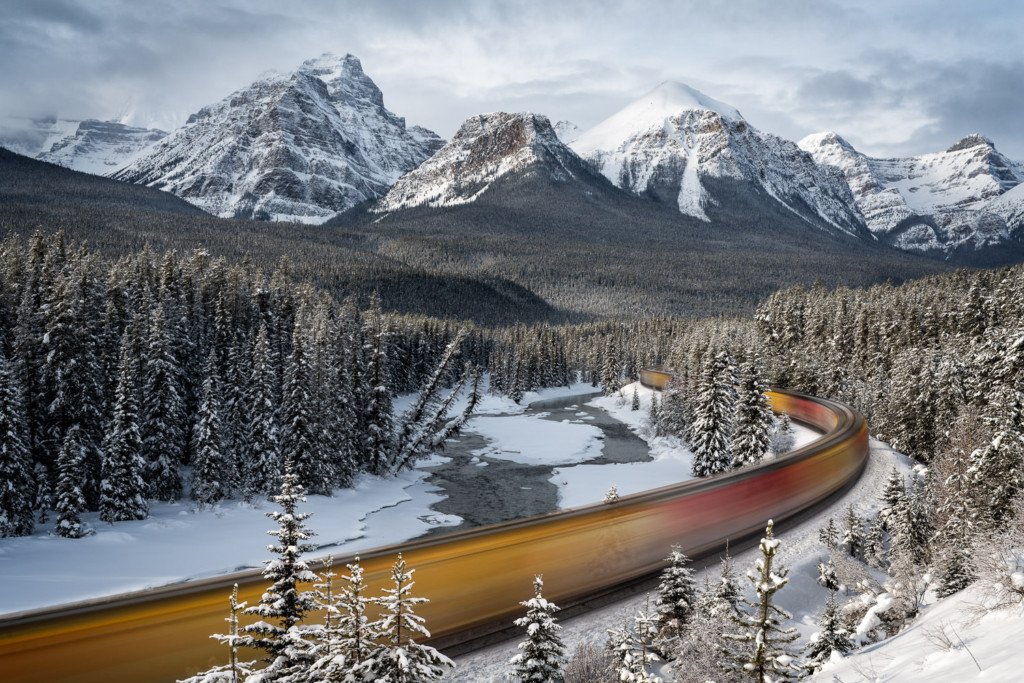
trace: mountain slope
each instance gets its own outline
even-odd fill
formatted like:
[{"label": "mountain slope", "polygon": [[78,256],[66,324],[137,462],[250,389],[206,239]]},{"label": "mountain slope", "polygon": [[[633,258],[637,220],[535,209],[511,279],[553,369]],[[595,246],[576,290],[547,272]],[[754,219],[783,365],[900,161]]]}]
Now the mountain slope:
[{"label": "mountain slope", "polygon": [[721,198],[711,223],[680,213],[677,208],[620,190],[560,142],[546,117],[529,114],[492,113],[467,120],[450,142],[420,167],[403,177],[381,201],[343,214],[325,224],[375,244],[377,253],[429,270],[479,278],[498,277],[530,289],[561,310],[577,315],[641,316],[666,314],[701,315],[748,312],[763,298],[779,287],[816,281],[868,284],[891,278],[896,281],[946,269],[945,265],[837,231],[825,231],[810,225],[780,203],[750,190],[748,182],[731,178],[706,178],[708,191]]},{"label": "mountain slope", "polygon": [[970,264],[987,264],[1019,259],[1024,251],[1019,235],[1023,226],[1019,202],[1000,199],[1024,180],[1024,169],[998,152],[991,141],[977,134],[966,137],[945,151],[916,157],[883,159],[869,157],[861,153],[835,132],[810,135],[799,142],[800,147],[812,154],[818,163],[836,168],[844,174],[854,198],[872,233],[881,240],[901,248]]},{"label": "mountain slope", "polygon": [[381,196],[403,174],[428,158],[443,142],[433,133],[417,127],[406,128],[405,121],[384,108],[382,93],[362,69],[359,60],[349,54],[342,58],[325,55],[303,63],[293,74],[270,74],[217,103],[203,108],[144,156],[116,174],[116,178],[167,190],[218,216],[297,221],[318,223],[357,204]]},{"label": "mountain slope", "polygon": [[756,130],[732,107],[683,84],[665,83],[578,137],[570,146],[618,187],[677,207],[681,213],[711,222],[725,198],[712,191],[717,181],[726,180],[745,185],[747,193],[760,197],[763,202],[776,202],[804,221],[831,232],[870,237],[843,178],[833,170],[820,167],[793,143]]}]

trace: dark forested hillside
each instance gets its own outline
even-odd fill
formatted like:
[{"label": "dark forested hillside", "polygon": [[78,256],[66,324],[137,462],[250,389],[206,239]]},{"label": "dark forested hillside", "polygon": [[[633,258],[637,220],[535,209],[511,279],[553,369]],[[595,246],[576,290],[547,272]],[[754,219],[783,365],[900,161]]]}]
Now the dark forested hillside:
[{"label": "dark forested hillside", "polygon": [[364,306],[376,291],[384,310],[469,320],[482,324],[501,324],[518,320],[528,322],[565,320],[566,314],[558,312],[529,290],[500,277],[439,272],[377,253],[376,239],[344,230],[326,230],[318,226],[222,219],[211,216],[166,192],[81,173],[24,157],[0,148],[0,237],[13,233],[26,238],[39,228],[49,233],[64,230],[70,240],[86,240],[108,257],[133,254],[148,244],[158,252],[177,250],[184,253],[199,248],[234,261],[247,260],[266,269],[274,269],[284,256],[288,258],[290,271],[295,277],[312,283],[341,299],[351,295]]},{"label": "dark forested hillside", "polygon": [[710,210],[711,223],[681,215],[675,208],[634,197],[606,184],[553,182],[537,172],[503,176],[473,203],[450,207],[410,209],[383,215],[349,212],[327,225],[348,225],[350,231],[378,241],[377,253],[420,267],[472,276],[498,276],[529,288],[560,309],[601,316],[685,315],[690,316],[749,313],[759,300],[781,287],[812,283],[819,277],[828,283],[867,285],[891,279],[897,282],[949,269],[947,265],[852,237],[835,236],[763,200],[745,185],[722,182],[715,195],[730,200]]}]

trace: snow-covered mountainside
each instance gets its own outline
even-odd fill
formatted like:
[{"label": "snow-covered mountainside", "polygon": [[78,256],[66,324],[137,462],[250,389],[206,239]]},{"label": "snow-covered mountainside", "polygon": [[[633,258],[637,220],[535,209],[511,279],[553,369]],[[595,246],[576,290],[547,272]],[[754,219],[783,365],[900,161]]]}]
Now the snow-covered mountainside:
[{"label": "snow-covered mountainside", "polygon": [[167,190],[218,216],[320,223],[343,210],[383,195],[400,176],[419,165],[444,143],[436,134],[418,127],[406,127],[405,120],[384,108],[382,92],[363,71],[360,61],[350,54],[340,58],[327,54],[303,63],[293,74],[271,74],[192,115],[184,125],[155,146],[150,152],[113,177]]},{"label": "snow-covered mountainside", "polygon": [[109,174],[131,163],[149,147],[167,135],[165,131],[128,126],[119,122],[90,119],[84,121],[51,118],[30,121],[10,122],[0,134],[0,144],[18,153],[79,171],[100,175]]},{"label": "snow-covered mountainside", "polygon": [[372,209],[375,214],[422,206],[437,207],[470,203],[485,193],[494,181],[511,173],[539,172],[553,182],[564,182],[593,174],[575,154],[561,142],[546,117],[534,114],[497,112],[473,117],[464,122],[452,140],[419,167],[402,177]]},{"label": "snow-covered mountainside", "polygon": [[568,145],[575,141],[583,132],[578,125],[568,120],[562,120],[554,124],[553,128],[557,136],[564,144]]},{"label": "snow-covered mountainside", "polygon": [[680,212],[709,221],[708,211],[726,199],[715,195],[714,180],[726,179],[750,186],[811,222],[846,233],[865,236],[864,222],[842,177],[832,169],[820,167],[794,143],[757,130],[744,120],[738,110],[683,84],[666,82],[577,138],[570,147],[617,186],[628,191],[678,205]]},{"label": "snow-covered mountainside", "polygon": [[871,232],[883,241],[908,250],[949,255],[953,252],[968,253],[1014,242],[1013,233],[1021,230],[1024,211],[1024,195],[1013,191],[1024,179],[1024,169],[997,151],[991,141],[980,135],[969,135],[945,151],[916,157],[883,159],[869,157],[861,153],[836,133],[828,132],[808,136],[797,143],[820,163],[842,171]]}]

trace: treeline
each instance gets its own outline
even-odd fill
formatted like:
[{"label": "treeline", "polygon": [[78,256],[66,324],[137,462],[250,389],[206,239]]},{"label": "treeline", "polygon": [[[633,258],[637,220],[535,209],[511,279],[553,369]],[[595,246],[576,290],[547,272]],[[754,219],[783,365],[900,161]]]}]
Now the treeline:
[{"label": "treeline", "polygon": [[[358,472],[385,474],[408,465],[466,419],[443,420],[452,403],[440,397],[442,387],[478,382],[479,375],[458,368],[457,355],[473,364],[487,358],[481,334],[433,319],[384,315],[374,299],[365,311],[295,281],[286,259],[270,274],[246,261],[231,265],[204,252],[155,254],[151,249],[108,262],[84,246],[67,243],[62,233],[49,237],[37,232],[26,245],[14,236],[0,246],[0,536],[27,534],[55,509],[58,533],[72,538],[81,534],[80,514],[90,509],[107,521],[145,518],[149,499],[171,501],[187,497],[208,505],[230,495],[249,499],[276,491],[285,459],[290,459],[303,485],[319,494],[348,484]],[[393,415],[392,396],[424,389],[408,417]]]}]

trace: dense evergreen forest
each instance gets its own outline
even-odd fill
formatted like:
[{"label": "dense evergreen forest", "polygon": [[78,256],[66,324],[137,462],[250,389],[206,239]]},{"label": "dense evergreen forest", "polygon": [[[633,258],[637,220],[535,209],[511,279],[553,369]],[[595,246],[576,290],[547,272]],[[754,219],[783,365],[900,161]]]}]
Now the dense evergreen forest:
[{"label": "dense evergreen forest", "polygon": [[[456,420],[447,417],[451,402],[442,396],[443,387],[466,388],[475,396],[479,378],[474,362],[486,358],[481,334],[432,319],[383,315],[375,298],[365,311],[294,280],[285,260],[270,274],[246,262],[230,265],[203,252],[157,254],[148,248],[118,261],[106,261],[82,245],[67,243],[62,232],[49,237],[37,232],[27,245],[14,236],[0,244],[0,433],[4,434],[0,464],[0,536],[25,534],[55,509],[58,533],[71,537],[81,534],[79,516],[85,510],[98,510],[105,521],[145,518],[148,499],[176,500],[187,496],[204,505],[232,496],[248,499],[276,492],[286,460],[309,490],[322,494],[348,484],[359,471],[385,474],[407,466],[458,430],[472,406]],[[393,395],[422,390],[408,416],[393,415]]]}]

